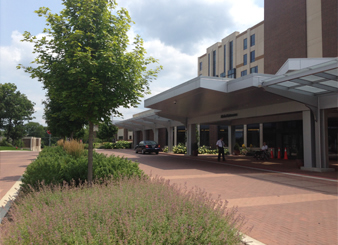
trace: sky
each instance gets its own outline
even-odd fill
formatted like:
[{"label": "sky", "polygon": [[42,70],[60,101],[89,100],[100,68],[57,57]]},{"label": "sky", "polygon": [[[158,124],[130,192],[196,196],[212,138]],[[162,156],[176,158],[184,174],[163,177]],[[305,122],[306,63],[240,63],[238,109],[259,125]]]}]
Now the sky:
[{"label": "sky", "polygon": [[[118,6],[126,8],[135,24],[131,28],[128,36],[132,37],[138,34],[143,38],[147,54],[159,60],[159,64],[163,66],[163,70],[159,74],[156,80],[150,84],[151,94],[144,97],[137,108],[118,109],[124,116],[113,120],[122,120],[131,118],[133,114],[139,113],[148,109],[144,107],[144,100],[173,87],[192,79],[197,76],[197,58],[207,52],[207,48],[235,31],[243,32],[264,19],[264,0],[151,0],[117,0]],[[64,7],[61,0],[0,0],[0,83],[14,83],[19,91],[26,95],[28,99],[35,103],[35,112],[33,121],[45,125],[42,102],[45,98],[46,91],[42,89],[42,84],[35,79],[30,78],[29,74],[15,68],[19,64],[28,65],[34,59],[33,48],[32,44],[20,41],[25,30],[33,35],[40,36],[46,23],[44,17],[39,17],[34,11],[44,6],[49,8],[53,13],[60,12]]]}]

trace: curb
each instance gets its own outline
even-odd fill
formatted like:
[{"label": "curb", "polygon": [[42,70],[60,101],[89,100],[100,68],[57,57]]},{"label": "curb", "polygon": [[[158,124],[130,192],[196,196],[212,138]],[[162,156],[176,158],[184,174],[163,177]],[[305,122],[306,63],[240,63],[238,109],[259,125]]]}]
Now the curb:
[{"label": "curb", "polygon": [[0,225],[3,219],[6,215],[8,211],[11,206],[12,202],[14,201],[18,194],[20,187],[22,176],[15,182],[15,183],[12,187],[5,195],[0,201]]},{"label": "curb", "polygon": [[267,245],[259,241],[244,234],[243,233],[243,237],[242,242],[246,245]]}]

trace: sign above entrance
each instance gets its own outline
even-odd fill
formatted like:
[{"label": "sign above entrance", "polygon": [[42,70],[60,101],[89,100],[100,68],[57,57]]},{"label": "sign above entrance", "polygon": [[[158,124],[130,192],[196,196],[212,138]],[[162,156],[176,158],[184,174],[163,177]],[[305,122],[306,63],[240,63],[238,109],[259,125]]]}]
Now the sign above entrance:
[{"label": "sign above entrance", "polygon": [[238,114],[236,113],[234,114],[225,114],[221,115],[221,118],[225,118],[238,116]]}]

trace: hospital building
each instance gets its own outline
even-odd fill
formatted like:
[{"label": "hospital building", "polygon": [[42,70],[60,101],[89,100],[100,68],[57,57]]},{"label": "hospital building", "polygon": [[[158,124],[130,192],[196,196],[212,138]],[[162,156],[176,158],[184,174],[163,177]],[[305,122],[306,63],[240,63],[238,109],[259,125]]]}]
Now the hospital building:
[{"label": "hospital building", "polygon": [[177,143],[186,143],[188,156],[192,154],[192,145],[197,142],[215,148],[216,141],[222,136],[231,153],[236,143],[260,149],[264,140],[276,156],[278,148],[286,151],[288,158],[295,158],[301,154],[304,162],[303,170],[314,171],[333,171],[329,164],[331,158],[337,159],[338,129],[338,9],[336,0],[264,0],[264,20],[243,32],[234,32],[206,48],[206,52],[197,58],[196,69],[196,77],[148,99],[144,103],[149,110],[135,115],[133,118],[118,122],[116,125],[124,129],[126,135],[132,131],[132,136],[125,136],[133,139],[134,145],[143,140],[155,140],[162,146],[168,146],[170,152]]}]

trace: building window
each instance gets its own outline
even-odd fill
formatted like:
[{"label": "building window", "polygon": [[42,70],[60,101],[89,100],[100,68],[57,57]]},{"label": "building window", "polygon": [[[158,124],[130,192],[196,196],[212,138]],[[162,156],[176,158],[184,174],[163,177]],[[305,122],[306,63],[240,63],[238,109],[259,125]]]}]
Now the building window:
[{"label": "building window", "polygon": [[216,76],[216,52],[214,49],[213,54],[213,76]]},{"label": "building window", "polygon": [[208,55],[208,76],[210,76],[210,52]]},{"label": "building window", "polygon": [[250,36],[250,46],[254,46],[255,44],[255,34],[254,34]]},{"label": "building window", "polygon": [[241,77],[248,75],[247,74],[247,70],[245,70],[241,72]]},{"label": "building window", "polygon": [[255,51],[251,51],[253,52],[250,52],[250,61],[251,63],[255,61]]},{"label": "building window", "polygon": [[247,48],[247,39],[246,37],[243,41],[243,50],[246,50]]},{"label": "building window", "polygon": [[247,65],[247,54],[244,54],[243,57],[243,65]]},{"label": "building window", "polygon": [[224,73],[226,73],[226,45],[224,45]]},{"label": "building window", "polygon": [[202,69],[202,62],[200,62],[199,67],[200,72]]},{"label": "building window", "polygon": [[258,66],[256,66],[251,68],[250,69],[250,73],[258,73]]},{"label": "building window", "polygon": [[229,46],[229,70],[232,70],[233,68],[233,41],[230,41]]},{"label": "building window", "polygon": [[236,69],[234,68],[235,69],[228,70],[228,78],[236,78]]}]

